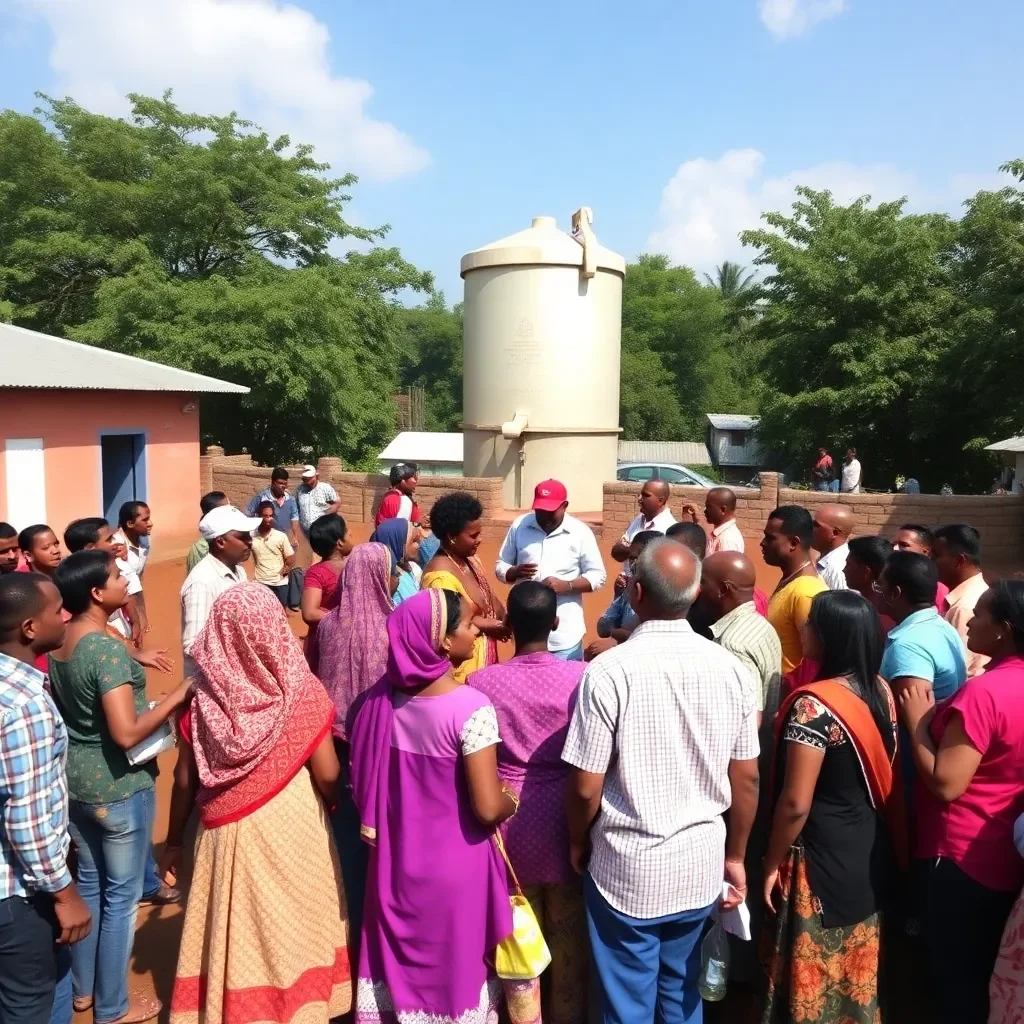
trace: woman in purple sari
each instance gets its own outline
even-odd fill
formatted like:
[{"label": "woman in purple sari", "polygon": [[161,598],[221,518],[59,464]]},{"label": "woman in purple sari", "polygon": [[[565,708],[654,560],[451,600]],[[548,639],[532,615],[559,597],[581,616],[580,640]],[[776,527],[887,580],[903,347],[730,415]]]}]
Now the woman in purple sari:
[{"label": "woman in purple sari", "polygon": [[356,1000],[356,1024],[390,1024],[411,1019],[440,1024],[493,1024],[501,991],[493,969],[495,947],[513,931],[505,866],[492,839],[495,826],[514,814],[519,800],[498,780],[496,762],[498,727],[494,708],[483,694],[455,681],[453,665],[471,656],[478,632],[472,624],[472,609],[453,592],[435,589],[420,592],[399,606],[388,619],[389,652],[386,673],[356,713],[351,733],[353,790],[364,840],[371,844]]}]

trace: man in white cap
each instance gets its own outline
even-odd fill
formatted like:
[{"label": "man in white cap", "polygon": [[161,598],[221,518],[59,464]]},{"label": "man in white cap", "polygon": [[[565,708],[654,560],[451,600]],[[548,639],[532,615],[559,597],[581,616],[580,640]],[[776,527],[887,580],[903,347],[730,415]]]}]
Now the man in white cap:
[{"label": "man in white cap", "polygon": [[296,491],[300,527],[307,539],[313,522],[325,515],[338,512],[339,503],[338,494],[330,484],[319,480],[316,468],[311,465],[305,465],[301,474],[302,482]]},{"label": "man in white cap", "polygon": [[199,524],[200,535],[208,542],[209,551],[188,575],[181,589],[182,641],[186,677],[196,670],[190,656],[192,646],[205,625],[214,602],[218,596],[235,585],[246,582],[247,577],[242,564],[251,556],[253,531],[259,527],[261,520],[246,515],[233,505],[223,505],[214,508],[203,517]]}]

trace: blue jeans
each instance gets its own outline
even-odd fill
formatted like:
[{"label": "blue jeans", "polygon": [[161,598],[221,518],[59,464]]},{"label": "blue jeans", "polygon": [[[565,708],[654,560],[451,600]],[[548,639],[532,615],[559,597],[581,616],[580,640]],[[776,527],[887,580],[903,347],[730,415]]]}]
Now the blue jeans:
[{"label": "blue jeans", "polygon": [[128,973],[138,903],[142,896],[147,863],[151,858],[151,837],[155,808],[155,790],[150,786],[121,801],[97,805],[71,800],[69,831],[79,851],[78,890],[92,915],[92,929],[89,936],[71,948],[73,986],[75,997],[94,997],[94,1024],[106,1024],[123,1016],[129,1010]]},{"label": "blue jeans", "polygon": [[71,1024],[73,1017],[73,992],[70,948],[66,946],[58,946],[57,951],[57,977],[52,1011],[50,1017],[50,1024]]},{"label": "blue jeans", "polygon": [[702,1001],[697,987],[701,966],[700,943],[703,927],[714,905],[654,919],[632,918],[613,909],[601,894],[588,873],[584,883],[592,958],[602,995],[604,1024],[634,1024],[641,1021],[657,1021],[661,1024],[702,1024]]},{"label": "blue jeans", "polygon": [[576,647],[561,651],[555,651],[549,652],[555,657],[563,661],[572,662],[583,662],[583,645],[581,641]]}]

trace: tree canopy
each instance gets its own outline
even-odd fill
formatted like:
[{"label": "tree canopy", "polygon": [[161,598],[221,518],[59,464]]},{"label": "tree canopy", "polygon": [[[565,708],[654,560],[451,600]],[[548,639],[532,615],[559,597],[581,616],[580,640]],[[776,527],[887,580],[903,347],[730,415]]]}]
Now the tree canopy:
[{"label": "tree canopy", "polygon": [[161,100],[133,95],[130,121],[93,114],[71,101],[46,98],[36,118],[9,111],[0,114],[0,299],[9,317],[26,326],[229,379],[253,389],[247,397],[203,402],[203,435],[270,461],[334,454],[356,461],[387,443],[396,415],[388,398],[398,384],[402,314],[396,296],[405,289],[429,289],[432,279],[403,260],[397,250],[380,247],[338,259],[330,251],[344,238],[379,243],[387,230],[352,227],[342,216],[355,176],[329,177],[308,146],[292,146],[286,136],[273,139],[236,115],[204,116],[180,111],[167,93]]}]

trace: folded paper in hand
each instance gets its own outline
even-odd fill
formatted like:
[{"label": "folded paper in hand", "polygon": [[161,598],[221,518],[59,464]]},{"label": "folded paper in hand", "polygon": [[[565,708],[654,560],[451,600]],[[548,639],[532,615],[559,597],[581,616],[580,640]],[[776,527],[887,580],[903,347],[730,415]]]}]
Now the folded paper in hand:
[{"label": "folded paper in hand", "polygon": [[[735,909],[724,911],[717,907],[714,914],[724,931],[746,941],[750,941],[752,937],[750,923],[750,911],[742,901]],[[722,899],[728,898],[733,888],[729,882],[723,882]]]}]

